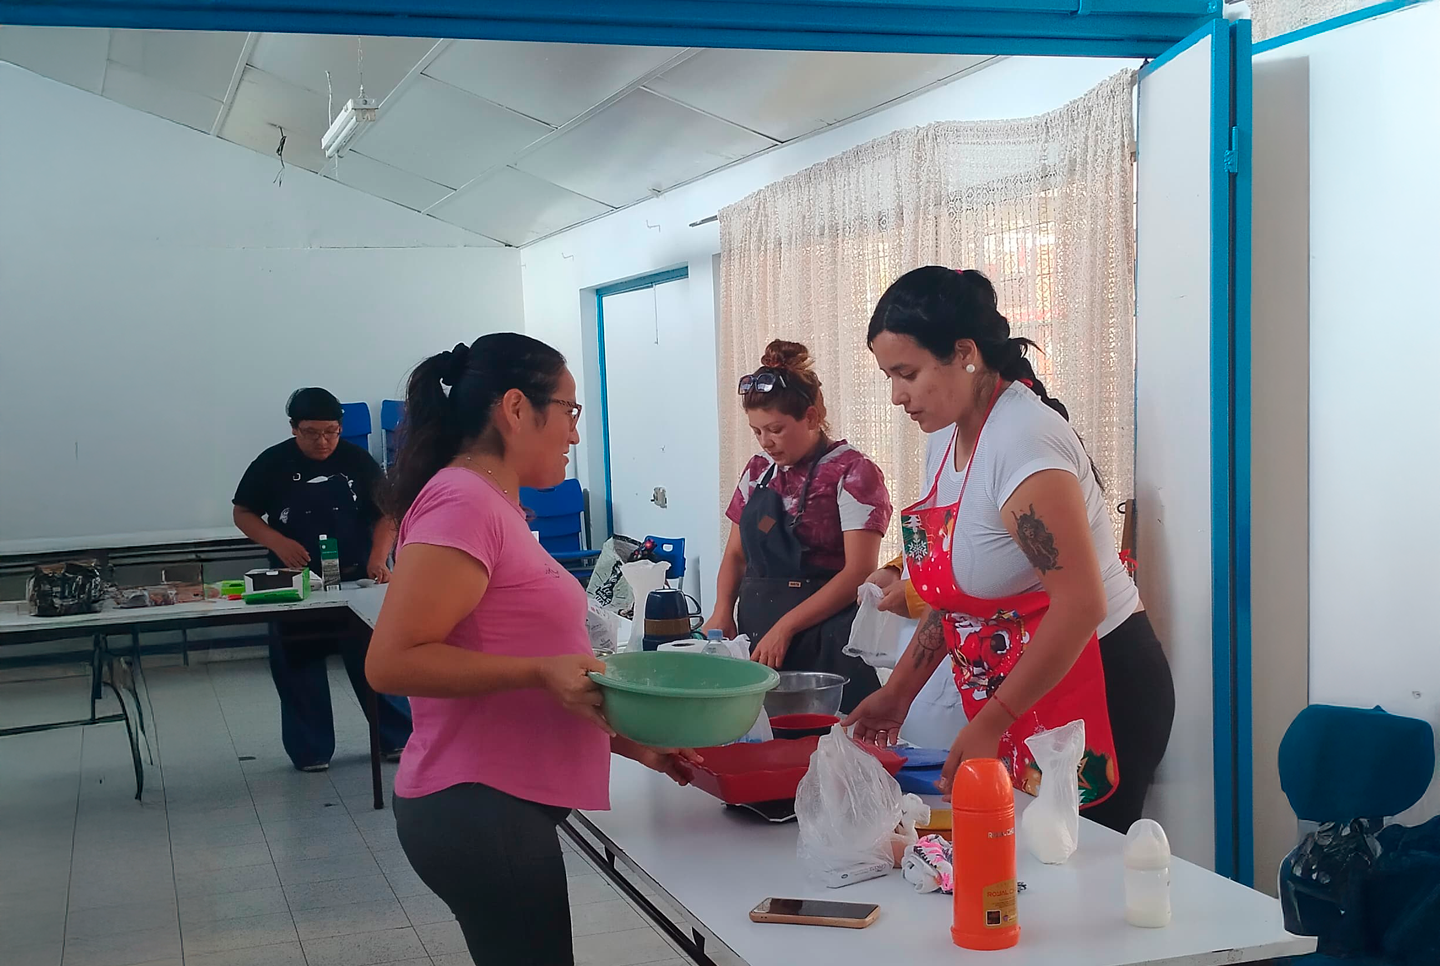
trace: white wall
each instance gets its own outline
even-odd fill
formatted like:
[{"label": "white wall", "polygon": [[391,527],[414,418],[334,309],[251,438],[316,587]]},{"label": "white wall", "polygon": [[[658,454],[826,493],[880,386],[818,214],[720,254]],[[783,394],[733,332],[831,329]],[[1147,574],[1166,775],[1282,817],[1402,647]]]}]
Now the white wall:
[{"label": "white wall", "polygon": [[478,237],[291,166],[276,187],[276,160],[0,63],[0,552],[72,546],[94,537],[137,534],[140,542],[231,533],[229,497],[250,458],[288,433],[283,403],[298,385],[325,385],[346,401],[369,401],[378,431],[378,401],[399,394],[408,369],[422,357],[492,330],[524,328],[517,250],[485,247]]},{"label": "white wall", "polygon": [[[524,248],[521,259],[527,333],[553,344],[572,359],[593,358],[586,341],[594,337],[593,288],[682,265],[690,267],[691,332],[706,333],[711,342],[676,362],[675,372],[685,374],[684,397],[698,434],[715,441],[712,462],[694,469],[718,481],[718,405],[734,403],[729,387],[715,387],[713,377],[690,380],[691,374],[713,373],[718,284],[713,258],[720,251],[718,225],[687,227],[764,186],[864,142],[902,128],[944,120],[990,119],[1031,116],[1060,106],[1134,62],[1096,59],[1012,58],[884,111],[734,166],[647,202]],[[714,534],[674,534],[710,543],[711,559],[699,562],[709,581],[702,589],[707,600],[712,598],[722,500],[728,500],[730,489],[716,485]],[[588,406],[584,419],[582,448],[599,446],[601,400],[592,371],[582,388]],[[582,482],[598,495],[604,485],[593,453],[576,460]],[[611,412],[612,421],[645,419],[644,412]],[[897,502],[913,495],[895,494]],[[824,359],[818,363],[824,379]]]},{"label": "white wall", "polygon": [[1274,872],[1298,839],[1298,821],[1278,781],[1278,746],[1288,726],[1309,702],[1308,669],[1309,641],[1309,303],[1309,78],[1304,59],[1259,59],[1254,65],[1252,296],[1252,357],[1257,360],[1287,359],[1293,364],[1252,367],[1251,530],[1253,860],[1256,887],[1273,894],[1277,886]]},{"label": "white wall", "polygon": [[[1431,611],[1437,575],[1435,544],[1440,524],[1435,482],[1440,477],[1440,408],[1436,405],[1434,365],[1440,357],[1440,323],[1434,291],[1440,248],[1440,198],[1434,183],[1440,157],[1440,4],[1427,3],[1278,48],[1263,59],[1308,59],[1310,99],[1310,347],[1310,554],[1310,701],[1370,708],[1424,718],[1440,729],[1440,630]],[[1440,813],[1440,783],[1434,783],[1422,803],[1401,819],[1412,823]],[[1292,364],[1289,358],[1255,358],[1256,370]]]},{"label": "white wall", "polygon": [[1175,719],[1167,750],[1148,803],[1149,813],[1162,822],[1176,854],[1205,867],[1214,868],[1213,695],[1212,681],[1211,370],[1211,142],[1210,105],[1212,41],[1207,37],[1141,79],[1138,92],[1136,331],[1136,530],[1139,586],[1157,634],[1166,647],[1176,687]]}]

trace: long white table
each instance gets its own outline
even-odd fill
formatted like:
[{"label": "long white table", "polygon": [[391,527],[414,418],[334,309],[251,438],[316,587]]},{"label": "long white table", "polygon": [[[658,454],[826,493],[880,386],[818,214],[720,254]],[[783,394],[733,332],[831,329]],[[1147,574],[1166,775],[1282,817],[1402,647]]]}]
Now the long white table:
[{"label": "long white table", "polygon": [[[56,728],[116,722],[124,722],[129,736],[136,779],[136,799],[143,797],[144,773],[136,730],[144,724],[139,688],[144,686],[138,639],[138,633],[262,622],[313,615],[348,613],[373,630],[384,598],[385,586],[361,587],[351,584],[327,591],[314,593],[306,600],[287,603],[247,604],[241,601],[211,600],[157,607],[125,609],[106,605],[94,613],[48,618],[30,616],[26,602],[0,602],[0,647],[85,636],[92,637],[91,716],[73,721],[46,723],[0,730],[0,737]],[[367,716],[370,720],[370,747],[375,809],[384,808],[375,695],[369,694]],[[131,686],[137,721],[132,723],[121,688],[116,685],[113,667],[116,657],[129,657],[133,662],[135,682]],[[102,686],[113,689],[121,710],[116,714],[97,715],[96,702],[100,699]],[[133,645],[128,652],[120,655],[108,646],[109,635],[130,634]]]},{"label": "long white table", "polygon": [[[768,824],[745,812],[729,809],[699,789],[683,788],[631,761],[615,758],[612,775],[612,811],[577,813],[570,821],[572,837],[592,842],[648,882],[678,909],[700,944],[691,954],[702,964],[719,944],[749,966],[789,966],[806,963],[846,966],[964,962],[1012,966],[1126,966],[1133,964],[1205,966],[1259,961],[1314,952],[1315,940],[1286,933],[1277,901],[1180,859],[1172,865],[1173,922],[1167,929],[1151,930],[1128,926],[1123,919],[1122,835],[1083,820],[1079,851],[1063,866],[1044,866],[1019,849],[1019,877],[1028,887],[1018,898],[1022,937],[1011,950],[979,953],[956,948],[950,939],[951,901],[946,895],[919,895],[896,871],[879,879],[832,891],[809,880],[796,856],[797,826]],[[748,912],[766,897],[827,899],[879,903],[880,919],[865,931],[751,923]],[[1021,813],[1029,798],[1021,793],[1016,807]]]}]

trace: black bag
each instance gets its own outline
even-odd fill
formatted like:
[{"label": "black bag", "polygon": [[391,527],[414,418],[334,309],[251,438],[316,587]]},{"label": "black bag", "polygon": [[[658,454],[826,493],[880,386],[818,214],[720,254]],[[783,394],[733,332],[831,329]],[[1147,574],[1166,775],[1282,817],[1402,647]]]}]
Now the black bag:
[{"label": "black bag", "polygon": [[27,583],[27,596],[32,616],[43,617],[59,617],[96,612],[105,594],[105,583],[98,568],[92,563],[69,562],[62,565],[37,566]]}]

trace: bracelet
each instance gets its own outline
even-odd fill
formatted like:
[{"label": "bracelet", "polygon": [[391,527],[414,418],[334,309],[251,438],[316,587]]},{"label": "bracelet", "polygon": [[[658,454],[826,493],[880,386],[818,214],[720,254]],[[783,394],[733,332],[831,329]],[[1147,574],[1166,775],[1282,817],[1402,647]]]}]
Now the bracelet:
[{"label": "bracelet", "polygon": [[992,694],[991,699],[999,705],[1012,719],[1012,721],[1018,721],[1019,716],[996,694]]}]

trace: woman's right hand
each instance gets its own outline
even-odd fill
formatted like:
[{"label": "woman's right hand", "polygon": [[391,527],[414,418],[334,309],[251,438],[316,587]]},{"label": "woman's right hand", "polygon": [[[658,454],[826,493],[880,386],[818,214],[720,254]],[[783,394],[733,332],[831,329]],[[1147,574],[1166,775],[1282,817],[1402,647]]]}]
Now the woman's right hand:
[{"label": "woman's right hand", "polygon": [[867,578],[867,583],[873,584],[885,591],[890,590],[895,584],[901,580],[901,573],[894,568],[886,566],[877,570]]},{"label": "woman's right hand", "polygon": [[876,608],[882,612],[896,614],[903,617],[909,617],[909,601],[904,581],[901,572],[892,567],[887,566],[876,571],[865,581],[880,588],[883,592],[882,597]]},{"label": "woman's right hand", "polygon": [[715,613],[700,628],[701,633],[707,633],[711,630],[719,630],[725,640],[735,640],[739,635],[733,614],[723,613]]},{"label": "woman's right hand", "polygon": [[899,739],[901,728],[909,709],[909,702],[905,701],[895,689],[883,687],[863,700],[841,724],[846,728],[854,728],[853,735],[856,740],[885,747],[895,744]]},{"label": "woman's right hand", "polygon": [[588,677],[590,672],[604,672],[605,664],[591,654],[579,654],[539,658],[542,687],[559,701],[564,709],[596,724],[612,737],[616,734],[602,715],[603,694],[599,686]]},{"label": "woman's right hand", "polygon": [[279,535],[273,546],[269,547],[287,568],[300,569],[307,567],[311,562],[309,553],[303,545],[292,539]]}]

